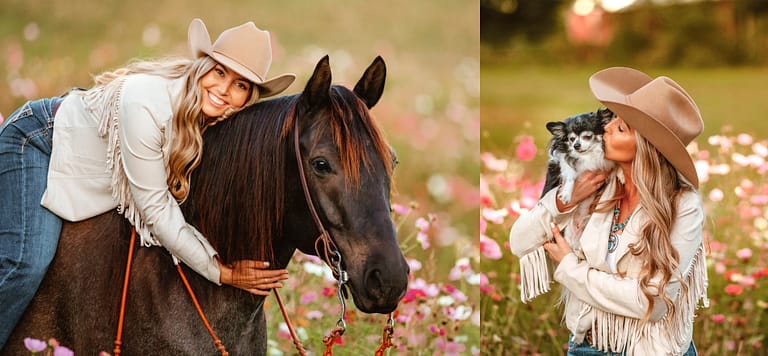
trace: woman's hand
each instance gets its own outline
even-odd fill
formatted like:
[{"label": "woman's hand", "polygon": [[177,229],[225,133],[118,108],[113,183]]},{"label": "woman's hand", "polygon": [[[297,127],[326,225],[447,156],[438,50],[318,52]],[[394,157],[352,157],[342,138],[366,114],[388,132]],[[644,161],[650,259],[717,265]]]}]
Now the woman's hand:
[{"label": "woman's hand", "polygon": [[599,189],[605,182],[606,177],[608,176],[608,172],[585,172],[575,180],[571,200],[567,204],[560,201],[560,198],[556,199],[557,209],[562,212],[569,210],[585,199],[589,197]]},{"label": "woman's hand", "polygon": [[554,242],[548,241],[543,244],[544,249],[548,252],[550,256],[555,262],[559,264],[564,257],[569,254],[574,252],[563,237],[558,226],[555,223],[551,222],[550,225],[554,238]]},{"label": "woman's hand", "polygon": [[219,260],[220,274],[220,282],[249,292],[255,295],[268,296],[271,289],[283,287],[281,281],[288,279],[288,273],[286,269],[276,270],[272,270],[266,269],[270,266],[268,262],[249,260],[241,260],[228,265],[223,265]]}]

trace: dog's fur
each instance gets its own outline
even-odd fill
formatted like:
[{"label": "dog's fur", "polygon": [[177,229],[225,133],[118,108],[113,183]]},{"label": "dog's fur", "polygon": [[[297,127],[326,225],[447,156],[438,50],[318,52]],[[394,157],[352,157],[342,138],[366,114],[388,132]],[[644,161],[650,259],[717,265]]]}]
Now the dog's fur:
[{"label": "dog's fur", "polygon": [[562,187],[558,194],[558,198],[566,204],[571,201],[575,180],[583,173],[589,171],[607,171],[613,168],[613,162],[604,159],[604,146],[603,139],[604,127],[614,116],[612,112],[607,109],[601,109],[594,112],[588,112],[570,116],[562,121],[548,122],[546,126],[552,136],[548,144],[549,163],[542,197],[552,189],[558,187],[562,182]]}]

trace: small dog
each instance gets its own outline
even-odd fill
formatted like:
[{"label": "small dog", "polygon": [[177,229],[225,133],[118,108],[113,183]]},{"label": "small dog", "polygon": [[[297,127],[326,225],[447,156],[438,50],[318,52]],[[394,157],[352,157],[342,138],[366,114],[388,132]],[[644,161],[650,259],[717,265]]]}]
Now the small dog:
[{"label": "small dog", "polygon": [[604,159],[604,145],[602,137],[605,125],[615,116],[609,109],[601,109],[594,112],[588,112],[571,116],[562,121],[549,122],[545,125],[552,136],[547,146],[549,155],[548,169],[542,197],[550,190],[557,187],[562,183],[562,188],[558,194],[558,198],[565,204],[571,201],[575,181],[583,172],[592,171],[607,171],[613,167],[613,162]]}]

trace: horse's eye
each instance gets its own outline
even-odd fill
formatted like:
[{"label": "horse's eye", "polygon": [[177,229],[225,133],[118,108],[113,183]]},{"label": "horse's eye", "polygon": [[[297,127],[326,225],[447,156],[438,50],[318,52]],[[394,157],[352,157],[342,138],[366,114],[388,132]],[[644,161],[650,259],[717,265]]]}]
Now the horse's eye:
[{"label": "horse's eye", "polygon": [[311,164],[315,173],[320,174],[328,174],[332,173],[332,169],[330,164],[326,159],[322,158],[317,158],[313,160],[312,160]]}]

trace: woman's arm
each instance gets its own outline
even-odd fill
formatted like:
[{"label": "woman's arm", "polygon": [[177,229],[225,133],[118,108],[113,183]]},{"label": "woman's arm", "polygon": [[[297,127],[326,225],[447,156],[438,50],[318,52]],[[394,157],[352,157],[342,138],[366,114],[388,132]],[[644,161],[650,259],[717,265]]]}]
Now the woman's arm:
[{"label": "woman's arm", "polygon": [[122,162],[134,203],[144,223],[155,238],[173,255],[205,278],[217,284],[229,284],[256,294],[263,294],[271,288],[280,287],[278,282],[287,278],[287,272],[283,270],[264,270],[263,262],[253,261],[242,261],[230,266],[219,264],[217,253],[204,236],[195,228],[187,223],[177,202],[168,189],[166,168],[164,162],[163,135],[154,115],[162,111],[145,104],[138,99],[125,96],[120,108],[119,136]]},{"label": "woman's arm", "polygon": [[569,223],[576,205],[593,195],[596,190],[604,183],[607,173],[601,173],[587,172],[578,178],[574,184],[573,199],[569,204],[563,204],[557,197],[558,189],[553,189],[546,193],[532,210],[520,216],[514,224],[510,232],[509,238],[511,251],[520,258],[521,294],[521,301],[526,302],[548,291],[551,280],[551,276],[543,244],[553,238],[552,232],[549,226],[553,222],[565,228]]},{"label": "woman's arm", "polygon": [[549,224],[553,222],[562,228],[567,226],[576,206],[583,201],[591,196],[603,185],[608,174],[607,172],[585,172],[575,182],[571,201],[567,204],[560,201],[557,197],[558,189],[553,189],[546,193],[532,210],[521,215],[515,222],[510,232],[509,239],[511,249],[514,255],[521,257],[541,246],[544,242],[553,239]]},{"label": "woman's arm", "polygon": [[[649,302],[642,292],[638,278],[622,277],[590,267],[586,261],[578,261],[577,257],[567,249],[567,244],[556,228],[552,230],[556,237],[556,243],[545,246],[556,262],[561,258],[554,274],[554,278],[569,290],[573,296],[588,304],[605,311],[623,316],[640,319],[644,317],[649,307]],[[702,241],[703,210],[696,194],[690,194],[681,198],[678,214],[670,236],[673,245],[679,254],[679,274],[686,273],[694,261]],[[657,290],[651,287],[651,291],[655,292],[654,305],[650,318],[651,321],[659,320],[667,313],[667,309]],[[680,287],[680,281],[673,275],[664,293],[673,301],[677,298]],[[652,280],[658,281],[658,277]]]}]

